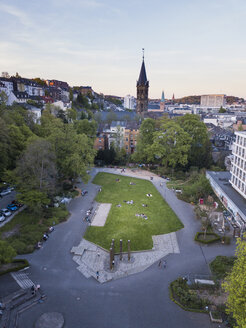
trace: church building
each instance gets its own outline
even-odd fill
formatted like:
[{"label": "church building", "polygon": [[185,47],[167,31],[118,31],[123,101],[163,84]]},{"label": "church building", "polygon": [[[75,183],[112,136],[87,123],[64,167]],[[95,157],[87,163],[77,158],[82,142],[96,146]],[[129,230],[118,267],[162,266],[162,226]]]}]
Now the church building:
[{"label": "church building", "polygon": [[136,110],[139,115],[144,115],[148,110],[148,94],[149,82],[147,79],[144,60],[144,53],[143,55],[143,59],[140,73],[139,78],[137,82],[137,99]]}]

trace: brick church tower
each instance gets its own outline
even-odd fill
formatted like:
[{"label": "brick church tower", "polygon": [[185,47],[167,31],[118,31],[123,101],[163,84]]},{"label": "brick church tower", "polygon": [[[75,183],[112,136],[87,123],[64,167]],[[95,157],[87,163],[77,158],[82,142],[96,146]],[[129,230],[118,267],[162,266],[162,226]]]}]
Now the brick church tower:
[{"label": "brick church tower", "polygon": [[137,82],[137,103],[136,110],[139,115],[142,115],[145,114],[143,113],[148,111],[148,94],[149,82],[147,79],[145,67],[144,58],[144,52],[143,55],[143,59],[140,73],[139,78]]}]

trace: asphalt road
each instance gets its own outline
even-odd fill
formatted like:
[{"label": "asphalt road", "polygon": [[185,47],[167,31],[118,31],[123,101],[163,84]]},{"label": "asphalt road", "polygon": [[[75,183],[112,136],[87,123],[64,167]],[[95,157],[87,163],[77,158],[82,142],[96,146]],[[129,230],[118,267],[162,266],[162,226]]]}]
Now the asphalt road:
[{"label": "asphalt road", "polygon": [[[40,250],[26,256],[32,266],[27,271],[30,279],[39,284],[47,296],[47,300],[43,303],[35,306],[20,315],[18,328],[31,328],[40,315],[45,312],[61,312],[65,318],[65,328],[92,328],[96,327],[105,328],[152,328],[174,328],[178,327],[185,328],[197,328],[218,327],[218,325],[211,324],[208,315],[189,312],[184,311],[169,299],[168,290],[169,283],[179,276],[189,273],[209,273],[208,263],[217,255],[234,255],[235,245],[226,246],[218,245],[201,247],[193,242],[194,234],[199,228],[199,222],[195,219],[191,205],[177,199],[174,193],[166,188],[165,184],[160,187],[160,179],[154,178],[153,183],[177,214],[183,223],[185,228],[177,232],[177,236],[181,253],[169,255],[166,259],[167,263],[166,269],[161,269],[155,264],[141,273],[104,284],[100,284],[92,278],[86,279],[76,268],[76,264],[72,259],[71,248],[78,245],[88,225],[81,220],[87,209],[89,209],[99,187],[89,183],[86,187],[88,195],[72,200],[68,207],[71,213],[69,220],[55,227],[55,230]],[[0,292],[4,293],[3,280],[9,279],[1,277],[0,282]]]}]

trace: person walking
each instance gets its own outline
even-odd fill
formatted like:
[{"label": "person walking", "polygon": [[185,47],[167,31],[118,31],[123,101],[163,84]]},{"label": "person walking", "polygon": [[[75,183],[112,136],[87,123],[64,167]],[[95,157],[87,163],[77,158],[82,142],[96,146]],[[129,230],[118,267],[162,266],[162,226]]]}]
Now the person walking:
[{"label": "person walking", "polygon": [[165,270],[167,263],[164,259],[163,263],[163,267]]},{"label": "person walking", "polygon": [[158,264],[159,268],[161,268],[162,261],[160,260]]},{"label": "person walking", "polygon": [[99,279],[99,271],[96,272],[97,280]]}]

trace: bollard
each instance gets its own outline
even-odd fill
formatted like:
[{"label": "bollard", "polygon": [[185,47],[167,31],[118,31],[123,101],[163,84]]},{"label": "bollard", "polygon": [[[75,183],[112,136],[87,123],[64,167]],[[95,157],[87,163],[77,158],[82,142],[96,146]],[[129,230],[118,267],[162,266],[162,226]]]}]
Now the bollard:
[{"label": "bollard", "polygon": [[115,254],[115,241],[116,240],[112,239],[112,244],[113,254]]},{"label": "bollard", "polygon": [[110,270],[112,270],[113,256],[113,251],[111,247],[110,249]]},{"label": "bollard", "polygon": [[128,240],[128,261],[130,261],[130,240]]},{"label": "bollard", "polygon": [[122,239],[120,239],[120,261],[122,261]]}]

